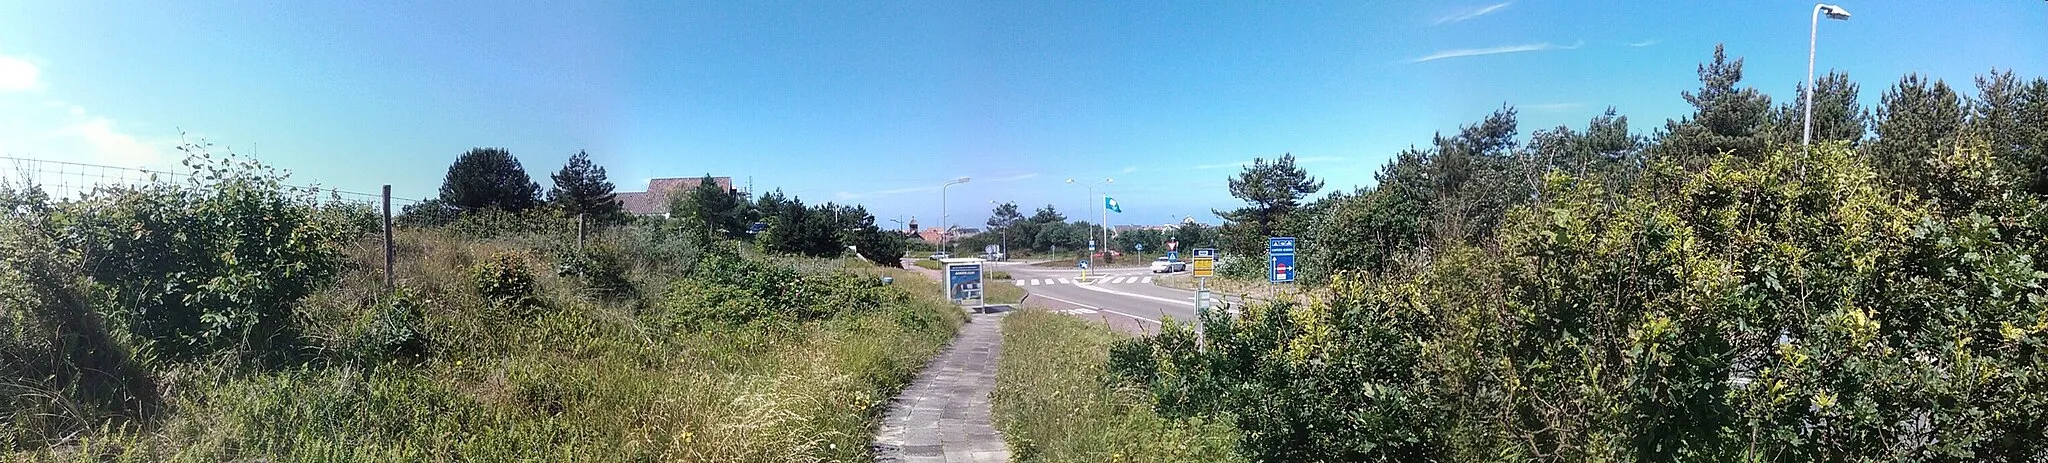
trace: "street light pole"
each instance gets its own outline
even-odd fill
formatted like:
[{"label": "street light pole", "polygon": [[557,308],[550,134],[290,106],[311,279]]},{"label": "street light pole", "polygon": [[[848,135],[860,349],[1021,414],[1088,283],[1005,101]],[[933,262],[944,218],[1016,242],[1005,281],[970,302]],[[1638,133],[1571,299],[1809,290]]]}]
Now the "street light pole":
[{"label": "street light pole", "polygon": [[1802,146],[1810,145],[1812,125],[1811,115],[1813,95],[1816,91],[1813,74],[1814,70],[1815,54],[1817,47],[1817,25],[1819,17],[1824,13],[1831,19],[1845,21],[1849,19],[1850,15],[1846,10],[1838,6],[1818,3],[1814,7],[1810,32],[1809,65],[1806,88],[1804,94],[1804,116]]},{"label": "street light pole", "polygon": [[964,176],[942,184],[942,194],[941,238],[941,246],[949,256],[951,254],[950,241],[951,229],[949,223],[949,216],[947,212],[947,200],[946,198],[947,188],[952,185],[966,183],[971,179]]},{"label": "street light pole", "polygon": [[[1112,178],[1106,178],[1105,180],[1091,184],[1085,185],[1088,195],[1089,200],[1092,201],[1096,198],[1093,189],[1094,187],[1115,182]],[[1107,229],[1105,224],[1103,239],[1101,243],[1100,249],[1108,249],[1107,236]],[[1081,185],[1072,178],[1068,178],[1065,183],[1072,184]],[[1104,207],[1103,219],[1106,223],[1106,204],[1098,207]],[[1084,277],[1087,272],[1084,268]]]}]

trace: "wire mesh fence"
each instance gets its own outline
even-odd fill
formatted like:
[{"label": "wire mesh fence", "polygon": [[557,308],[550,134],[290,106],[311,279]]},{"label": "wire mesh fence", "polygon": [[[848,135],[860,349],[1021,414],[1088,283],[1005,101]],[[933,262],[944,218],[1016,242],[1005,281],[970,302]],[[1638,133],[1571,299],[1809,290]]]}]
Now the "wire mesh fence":
[{"label": "wire mesh fence", "polygon": [[[55,200],[76,200],[102,188],[140,187],[153,183],[184,183],[195,179],[193,171],[114,166],[76,162],[17,157],[0,156],[0,184],[21,188],[36,186]],[[356,204],[381,207],[384,196],[382,192],[363,192],[316,185],[296,185],[286,184],[289,188],[312,192],[315,199],[328,204]],[[420,199],[391,197],[392,207],[396,210],[425,201]]]}]

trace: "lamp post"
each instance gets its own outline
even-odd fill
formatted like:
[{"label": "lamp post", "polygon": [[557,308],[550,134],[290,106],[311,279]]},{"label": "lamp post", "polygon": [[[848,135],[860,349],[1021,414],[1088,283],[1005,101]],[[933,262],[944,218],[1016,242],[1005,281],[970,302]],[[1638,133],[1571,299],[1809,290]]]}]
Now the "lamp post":
[{"label": "lamp post", "polygon": [[955,184],[960,184],[969,182],[970,178],[964,176],[942,184],[941,188],[942,196],[941,239],[941,249],[944,249],[947,254],[951,255],[950,240],[951,228],[949,224],[949,216],[946,211],[947,207],[946,198],[947,188]]},{"label": "lamp post", "polygon": [[[1089,201],[1095,200],[1095,195],[1092,188],[1114,182],[1113,178],[1106,178],[1104,181],[1084,185],[1087,189]],[[1108,230],[1106,224],[1100,224],[1104,227],[1103,240],[1102,238],[1100,249],[1108,250]],[[1068,178],[1065,183],[1079,185],[1083,185],[1072,178]],[[1106,222],[1106,205],[1097,207],[1103,207],[1103,221]]]},{"label": "lamp post", "polygon": [[1813,76],[1815,52],[1817,45],[1817,27],[1818,19],[1824,14],[1830,19],[1846,21],[1850,18],[1850,13],[1839,6],[1817,3],[1814,8],[1810,30],[1809,69],[1804,98],[1804,117],[1802,146],[1810,145],[1812,125],[1811,115],[1813,94],[1816,90]]}]

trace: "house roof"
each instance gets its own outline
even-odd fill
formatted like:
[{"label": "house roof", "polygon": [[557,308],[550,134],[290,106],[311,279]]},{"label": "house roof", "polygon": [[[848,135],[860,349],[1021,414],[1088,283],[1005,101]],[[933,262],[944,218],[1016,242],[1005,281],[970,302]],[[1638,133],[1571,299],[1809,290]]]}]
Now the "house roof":
[{"label": "house roof", "polygon": [[[680,177],[676,178],[658,178],[649,180],[647,191],[639,192],[620,192],[615,195],[627,212],[642,215],[659,215],[668,213],[670,196],[676,192],[695,188],[702,182],[702,177]],[[726,191],[733,191],[731,177],[712,177],[713,182]]]}]

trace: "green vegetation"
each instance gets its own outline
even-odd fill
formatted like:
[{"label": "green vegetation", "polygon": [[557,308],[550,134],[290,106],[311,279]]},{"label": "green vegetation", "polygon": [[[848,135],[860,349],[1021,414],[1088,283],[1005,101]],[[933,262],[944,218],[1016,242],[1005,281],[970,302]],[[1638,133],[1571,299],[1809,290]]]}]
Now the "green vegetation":
[{"label": "green vegetation", "polygon": [[892,395],[951,338],[963,315],[935,297],[938,284],[903,270],[871,267],[858,261],[759,255],[740,243],[708,237],[700,223],[648,219],[595,231],[579,245],[572,216],[545,207],[515,214],[488,209],[463,212],[449,225],[396,230],[398,288],[383,288],[381,247],[368,211],[282,186],[282,178],[249,162],[193,148],[197,181],[103,188],[87,197],[53,201],[32,186],[0,188],[0,326],[0,450],[6,460],[109,461],[841,461],[866,459],[875,420]]},{"label": "green vegetation", "polygon": [[920,258],[914,261],[914,265],[923,268],[936,271],[940,271],[943,270],[943,263],[939,261],[935,260]]},{"label": "green vegetation", "polygon": [[1224,462],[1241,460],[1234,451],[1235,434],[1227,423],[1194,419],[1182,421],[1163,418],[1151,412],[1145,392],[1108,376],[1106,369],[1111,346],[1125,337],[1104,326],[1076,318],[1038,310],[1026,310],[1007,315],[1002,322],[1004,344],[993,401],[994,415],[1018,462]]},{"label": "green vegetation", "polygon": [[551,176],[552,185],[547,194],[547,203],[568,215],[586,215],[588,219],[601,223],[616,223],[625,220],[623,208],[614,195],[615,185],[609,180],[604,168],[591,162],[586,152],[579,151],[556,173]]},{"label": "green vegetation", "polygon": [[988,278],[994,280],[1008,280],[1013,278],[1007,271],[990,271],[986,273]]},{"label": "green vegetation", "polygon": [[[1513,107],[1399,154],[1380,171],[1375,186],[1330,194],[1277,218],[1271,229],[1301,235],[1307,297],[1247,306],[1240,316],[1213,312],[1200,321],[1204,335],[1183,324],[1109,350],[1114,376],[1148,391],[1156,414],[1190,422],[1229,422],[1238,430],[1240,454],[1255,461],[2041,461],[2048,451],[2048,215],[2048,79],[2020,80],[2005,72],[1979,78],[1975,97],[1962,96],[1938,81],[1909,75],[1887,90],[1876,112],[1857,106],[1855,84],[1836,74],[1816,85],[1813,147],[1799,146],[1800,103],[1773,106],[1768,95],[1739,85],[1743,63],[1718,51],[1699,69],[1701,89],[1683,94],[1696,111],[1645,137],[1629,133],[1627,119],[1609,110],[1580,130],[1562,127],[1537,131],[1519,146]],[[1314,190],[1290,187],[1232,192],[1250,204],[1224,232],[1227,271],[1257,271],[1263,236],[1232,232],[1268,224],[1252,212]],[[1232,187],[1297,177],[1283,159],[1246,168]]]}]

